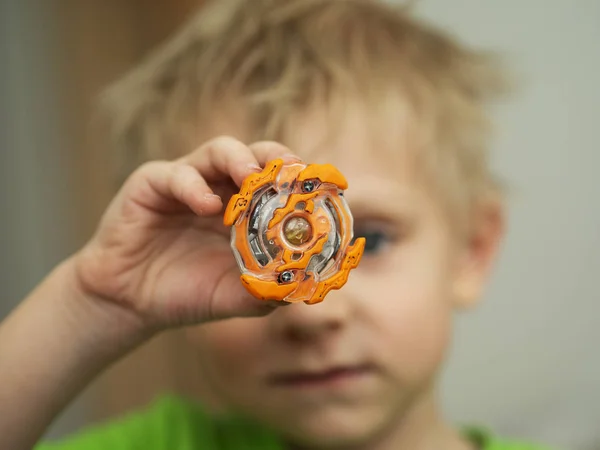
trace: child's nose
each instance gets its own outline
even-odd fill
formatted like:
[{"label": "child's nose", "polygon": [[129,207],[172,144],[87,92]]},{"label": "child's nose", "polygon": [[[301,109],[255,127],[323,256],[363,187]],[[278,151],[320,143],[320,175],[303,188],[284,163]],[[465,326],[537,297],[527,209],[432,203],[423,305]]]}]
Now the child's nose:
[{"label": "child's nose", "polygon": [[277,339],[284,339],[291,343],[302,343],[322,339],[342,331],[348,324],[352,314],[352,304],[338,292],[330,292],[327,298],[319,304],[309,305],[302,303],[297,303],[281,307],[272,313],[269,317],[269,323],[270,331],[275,334]]}]

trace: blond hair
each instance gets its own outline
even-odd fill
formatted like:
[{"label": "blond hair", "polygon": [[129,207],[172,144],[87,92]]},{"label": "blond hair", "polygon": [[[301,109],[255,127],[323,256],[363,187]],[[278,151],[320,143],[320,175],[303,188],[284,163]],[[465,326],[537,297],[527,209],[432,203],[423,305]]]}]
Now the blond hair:
[{"label": "blond hair", "polygon": [[326,100],[338,92],[359,92],[375,106],[389,87],[403,90],[424,133],[420,151],[430,163],[440,192],[449,193],[457,201],[467,206],[498,190],[498,185],[488,166],[489,122],[485,104],[504,91],[505,80],[494,59],[487,54],[469,49],[451,37],[415,19],[406,7],[396,7],[374,0],[216,0],[201,9],[178,34],[123,79],[108,90],[105,99],[117,148],[127,159],[124,164],[127,172],[145,160],[177,157],[198,145],[198,131],[225,96],[236,98],[252,125],[256,139],[278,139],[289,116],[306,108],[317,96]]}]

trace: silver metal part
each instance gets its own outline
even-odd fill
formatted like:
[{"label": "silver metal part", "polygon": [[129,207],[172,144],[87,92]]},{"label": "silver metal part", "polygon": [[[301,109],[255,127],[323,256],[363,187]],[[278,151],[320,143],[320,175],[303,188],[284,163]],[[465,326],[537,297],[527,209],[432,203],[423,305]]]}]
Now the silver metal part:
[{"label": "silver metal part", "polygon": [[292,281],[294,277],[293,273],[289,271],[285,271],[281,273],[279,277],[279,281],[282,283],[288,283]]},{"label": "silver metal part", "polygon": [[267,187],[260,193],[255,198],[251,207],[251,211],[247,229],[249,245],[255,259],[260,265],[265,266],[269,261],[270,257],[263,249],[260,242],[258,229],[261,217],[261,211],[266,203],[277,194],[273,188]]}]

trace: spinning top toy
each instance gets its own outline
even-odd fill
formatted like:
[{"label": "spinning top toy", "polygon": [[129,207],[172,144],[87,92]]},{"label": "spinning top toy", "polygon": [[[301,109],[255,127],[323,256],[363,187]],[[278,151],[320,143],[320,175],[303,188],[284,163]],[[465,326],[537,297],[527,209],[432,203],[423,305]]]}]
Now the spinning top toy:
[{"label": "spinning top toy", "polygon": [[335,167],[329,164],[310,164],[296,163],[286,164],[279,159],[268,163],[262,172],[250,175],[243,182],[239,193],[233,196],[227,206],[224,216],[224,224],[231,227],[231,246],[241,272],[241,281],[248,291],[258,299],[314,304],[322,301],[330,290],[341,288],[347,281],[350,270],[357,266],[364,250],[365,238],[358,238],[353,243],[353,218],[342,193],[347,187],[347,181]]}]

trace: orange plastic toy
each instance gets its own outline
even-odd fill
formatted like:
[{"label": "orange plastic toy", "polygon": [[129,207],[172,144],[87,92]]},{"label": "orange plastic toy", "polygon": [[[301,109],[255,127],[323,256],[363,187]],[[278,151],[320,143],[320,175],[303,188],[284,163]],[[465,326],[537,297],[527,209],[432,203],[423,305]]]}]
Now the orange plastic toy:
[{"label": "orange plastic toy", "polygon": [[346,282],[351,269],[357,267],[364,249],[365,238],[358,238],[353,242],[353,219],[343,195],[348,183],[343,175],[331,164],[306,164],[298,163],[285,165],[281,159],[269,163],[261,173],[250,175],[243,183],[239,193],[231,198],[224,215],[224,225],[232,227],[231,245],[242,274],[241,281],[249,292],[258,299],[297,302],[303,301],[309,304],[320,303],[331,289],[340,289]]}]

